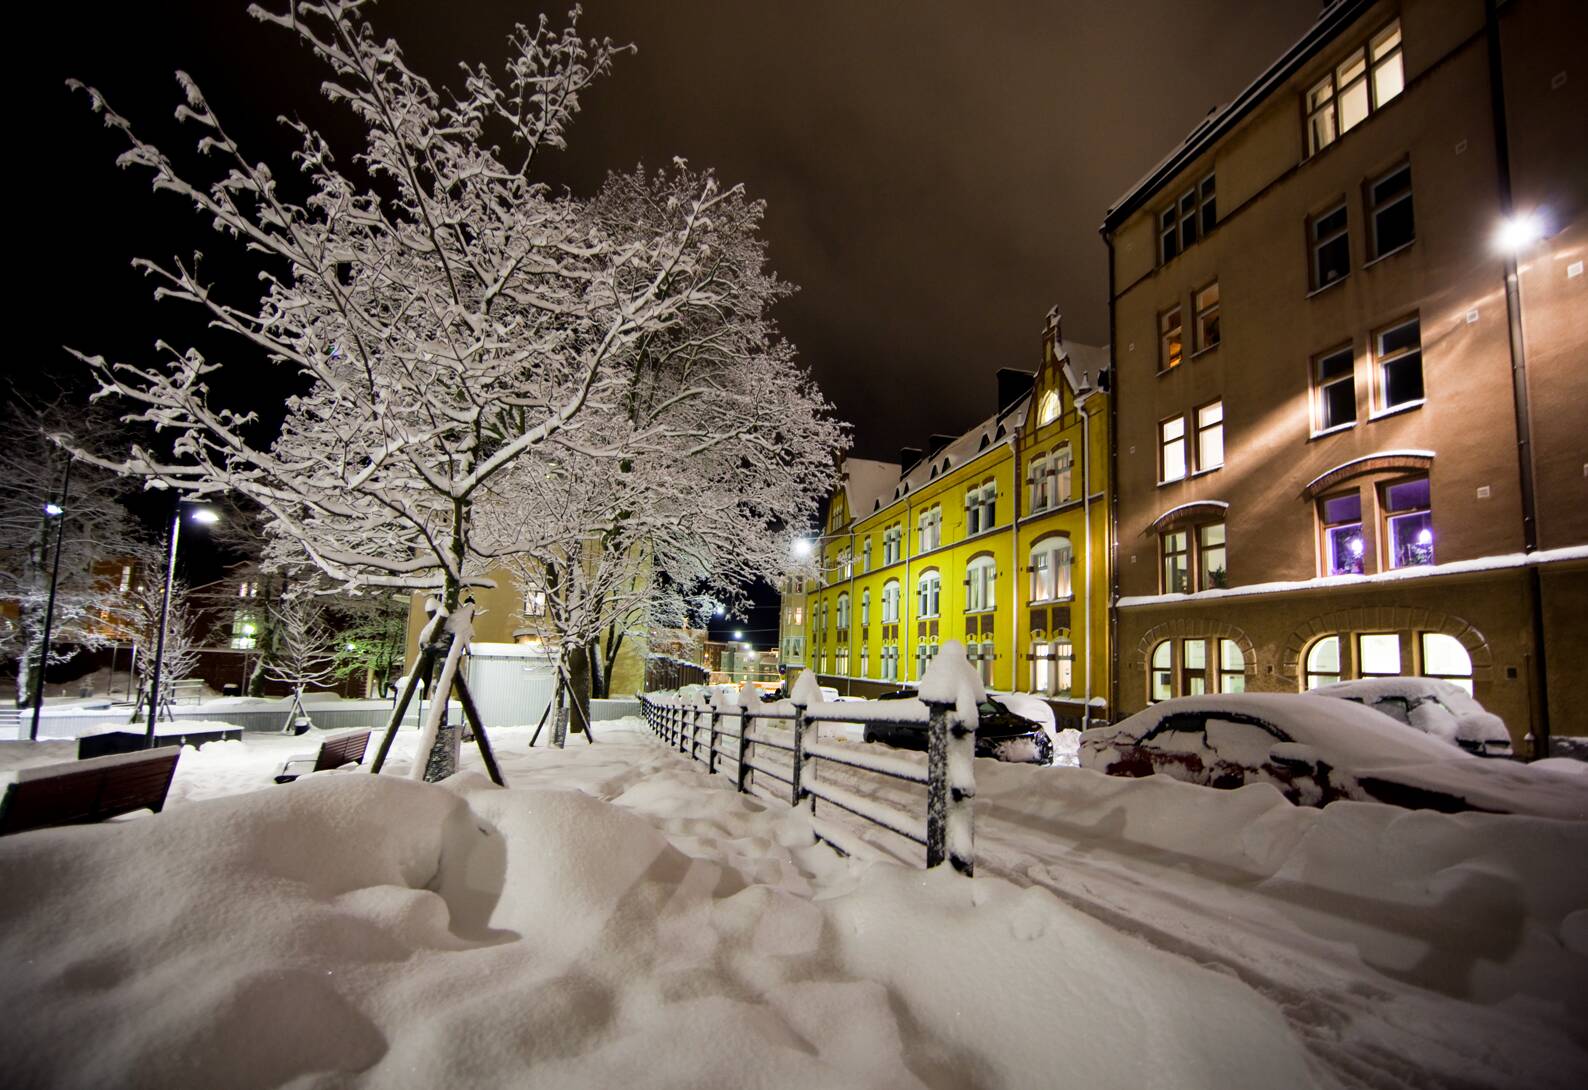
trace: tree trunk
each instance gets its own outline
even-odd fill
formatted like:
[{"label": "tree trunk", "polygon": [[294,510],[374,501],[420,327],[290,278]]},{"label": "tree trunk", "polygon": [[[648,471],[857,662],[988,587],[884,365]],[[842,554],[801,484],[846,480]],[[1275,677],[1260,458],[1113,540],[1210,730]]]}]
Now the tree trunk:
[{"label": "tree trunk", "polygon": [[602,641],[597,639],[590,642],[587,651],[591,675],[591,691],[594,698],[605,698],[609,697],[610,679],[610,662],[602,653]]},{"label": "tree trunk", "polygon": [[588,649],[582,645],[575,645],[569,649],[567,662],[568,682],[570,689],[570,729],[576,733],[584,731],[589,722],[591,698],[592,674]]}]

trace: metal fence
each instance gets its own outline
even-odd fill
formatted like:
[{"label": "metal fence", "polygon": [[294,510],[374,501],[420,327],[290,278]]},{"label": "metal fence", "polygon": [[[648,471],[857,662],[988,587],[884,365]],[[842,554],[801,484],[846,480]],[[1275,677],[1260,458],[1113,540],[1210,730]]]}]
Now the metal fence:
[{"label": "metal fence", "polygon": [[[841,826],[816,817],[818,799],[924,847],[927,868],[949,861],[958,873],[973,874],[974,725],[963,725],[953,704],[926,702],[927,762],[925,768],[912,761],[820,741],[816,734],[820,723],[852,723],[861,718],[876,725],[919,727],[921,721],[876,706],[879,702],[807,705],[791,703],[724,708],[709,698],[692,702],[675,694],[653,693],[641,697],[644,717],[651,732],[671,748],[706,765],[708,774],[733,775],[737,791],[750,794],[754,787],[797,808],[808,798],[817,836],[848,854],[852,842]],[[810,774],[822,762],[926,787],[926,811],[923,817]],[[763,778],[774,782],[774,788],[756,782]]]}]

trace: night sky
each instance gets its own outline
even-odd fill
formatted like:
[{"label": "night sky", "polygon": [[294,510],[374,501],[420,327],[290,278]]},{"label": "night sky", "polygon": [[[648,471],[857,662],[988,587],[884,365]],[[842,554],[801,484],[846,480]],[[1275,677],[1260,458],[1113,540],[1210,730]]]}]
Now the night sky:
[{"label": "night sky", "polygon": [[[801,289],[776,315],[842,418],[854,422],[854,453],[885,458],[935,432],[957,433],[994,409],[993,373],[1001,367],[1035,368],[1044,313],[1058,303],[1068,338],[1097,345],[1107,341],[1106,251],[1096,231],[1105,208],[1217,104],[1228,100],[1303,32],[1319,11],[1319,0],[987,3],[740,2],[593,0],[581,20],[582,32],[638,45],[590,95],[547,179],[589,193],[608,170],[686,158],[768,202],[765,230],[774,269]],[[241,0],[197,3],[52,5],[39,32],[17,41],[27,155],[12,154],[13,183],[31,188],[23,230],[37,287],[12,296],[46,312],[13,321],[23,340],[7,367],[14,373],[74,373],[60,343],[125,358],[146,358],[155,337],[191,342],[192,320],[174,304],[150,305],[151,286],[128,267],[130,257],[204,251],[213,270],[224,273],[226,246],[173,197],[151,198],[144,180],[113,168],[118,142],[63,85],[69,75],[90,83],[166,151],[187,151],[195,140],[173,124],[178,66],[193,74],[244,151],[269,158],[284,144],[274,116],[294,111],[336,136],[350,131],[316,92],[323,70],[284,32],[251,21]],[[456,60],[500,64],[509,27],[545,8],[559,25],[566,5],[490,3],[385,3],[371,10],[377,31],[397,37],[410,63],[439,84],[457,83]]]}]

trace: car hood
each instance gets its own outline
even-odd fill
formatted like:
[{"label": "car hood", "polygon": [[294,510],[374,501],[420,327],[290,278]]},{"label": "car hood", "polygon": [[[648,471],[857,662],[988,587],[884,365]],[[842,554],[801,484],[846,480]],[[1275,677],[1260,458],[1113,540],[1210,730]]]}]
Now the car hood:
[{"label": "car hood", "polygon": [[1393,790],[1385,791],[1377,785],[1398,785],[1460,798],[1474,809],[1498,813],[1588,822],[1588,778],[1546,768],[1538,768],[1503,760],[1473,760],[1352,770],[1352,775],[1371,793],[1392,802]]}]

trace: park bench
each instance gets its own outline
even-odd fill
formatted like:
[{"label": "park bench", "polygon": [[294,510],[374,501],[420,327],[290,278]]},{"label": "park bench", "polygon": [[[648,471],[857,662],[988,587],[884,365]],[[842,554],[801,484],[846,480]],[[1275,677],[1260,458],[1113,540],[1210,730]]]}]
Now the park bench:
[{"label": "park bench", "polygon": [[[303,755],[289,758],[275,777],[275,782],[279,784],[289,783],[306,773],[340,768],[347,764],[361,765],[368,743],[371,730],[361,730],[340,735],[322,742],[316,755]],[[312,763],[312,767],[302,767]]]},{"label": "park bench", "polygon": [[142,809],[162,810],[181,750],[172,748],[154,752],[120,754],[60,764],[18,769],[0,801],[0,836],[57,825],[93,823]]}]

